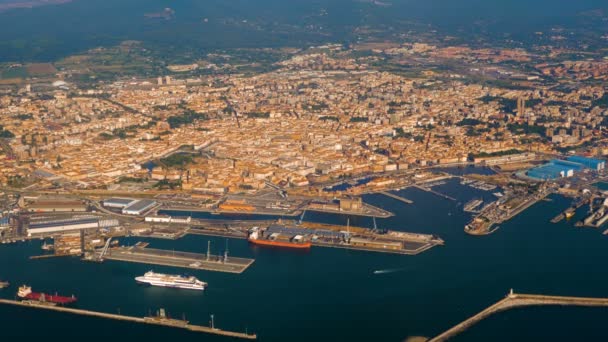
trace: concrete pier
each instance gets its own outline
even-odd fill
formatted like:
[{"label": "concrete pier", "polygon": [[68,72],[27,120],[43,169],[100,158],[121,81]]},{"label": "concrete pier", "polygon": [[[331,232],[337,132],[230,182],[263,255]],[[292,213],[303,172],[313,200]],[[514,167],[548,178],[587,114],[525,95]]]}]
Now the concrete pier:
[{"label": "concrete pier", "polygon": [[441,193],[431,189],[432,188],[425,187],[418,185],[413,185],[413,187],[417,188],[423,191],[429,192],[436,195],[452,201],[456,201],[456,199],[450,196]]},{"label": "concrete pier", "polygon": [[[225,258],[222,256],[201,254],[167,250],[152,249],[133,246],[131,247],[123,247],[111,248],[103,257],[103,259],[156,265],[160,265],[202,270],[215,271],[240,274],[246,270],[254,261],[254,259],[231,257]],[[99,259],[101,251],[96,251],[95,259]]]},{"label": "concrete pier", "polygon": [[482,320],[496,313],[510,309],[531,306],[576,306],[599,307],[608,307],[608,298],[569,297],[559,296],[552,296],[528,294],[520,294],[516,293],[512,290],[505,298],[501,300],[475,315],[451,328],[439,335],[428,340],[428,342],[441,342],[446,341],[455,336],[461,333]]},{"label": "concrete pier", "polygon": [[412,204],[415,202],[413,201],[408,199],[397,195],[389,192],[384,191],[386,192],[380,192],[380,194],[381,194],[399,201],[403,202],[407,204]]},{"label": "concrete pier", "polygon": [[47,310],[94,317],[132,322],[134,323],[159,325],[169,327],[185,329],[191,331],[237,338],[251,340],[257,339],[257,334],[252,334],[242,333],[227,331],[210,327],[201,326],[189,324],[190,322],[160,317],[146,317],[142,318],[108,313],[56,306],[38,302],[30,301],[19,301],[0,299],[0,304],[10,305]]}]

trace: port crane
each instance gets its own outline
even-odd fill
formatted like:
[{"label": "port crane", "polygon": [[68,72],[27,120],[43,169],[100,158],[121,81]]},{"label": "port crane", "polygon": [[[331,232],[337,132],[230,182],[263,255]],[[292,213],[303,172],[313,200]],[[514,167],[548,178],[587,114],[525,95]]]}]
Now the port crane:
[{"label": "port crane", "polygon": [[109,248],[112,239],[111,237],[107,239],[105,244],[98,259],[99,261],[103,261],[103,258],[107,252]]},{"label": "port crane", "polygon": [[301,225],[303,221],[304,215],[305,217],[306,209],[304,209],[299,219],[298,224],[299,225]]}]

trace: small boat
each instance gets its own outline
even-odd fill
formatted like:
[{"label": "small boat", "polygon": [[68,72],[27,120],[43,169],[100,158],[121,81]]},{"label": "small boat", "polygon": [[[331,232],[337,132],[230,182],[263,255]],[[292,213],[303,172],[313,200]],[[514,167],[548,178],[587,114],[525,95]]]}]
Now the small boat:
[{"label": "small boat", "polygon": [[3,289],[9,286],[10,284],[9,282],[1,281],[0,282],[0,289]]}]

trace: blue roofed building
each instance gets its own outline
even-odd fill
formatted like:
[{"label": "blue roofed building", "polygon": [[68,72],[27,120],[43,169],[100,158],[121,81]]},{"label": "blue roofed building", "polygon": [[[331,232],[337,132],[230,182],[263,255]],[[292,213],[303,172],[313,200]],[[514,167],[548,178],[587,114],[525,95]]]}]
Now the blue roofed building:
[{"label": "blue roofed building", "polygon": [[564,177],[572,177],[576,172],[580,172],[586,169],[592,169],[598,171],[604,169],[605,165],[605,161],[598,159],[579,156],[571,156],[565,160],[555,159],[546,164],[528,170],[526,174],[528,177],[540,180],[552,180]]},{"label": "blue roofed building", "polygon": [[575,171],[579,171],[583,167],[579,164],[569,162],[565,162],[560,160],[553,160],[548,163],[538,167],[528,170],[527,175],[528,177],[540,180],[552,180],[561,178],[565,177],[569,177],[573,176]]},{"label": "blue roofed building", "polygon": [[598,159],[596,158],[592,158],[581,156],[571,156],[567,158],[568,161],[578,163],[584,165],[584,167],[594,170],[599,171],[605,169],[605,160]]}]

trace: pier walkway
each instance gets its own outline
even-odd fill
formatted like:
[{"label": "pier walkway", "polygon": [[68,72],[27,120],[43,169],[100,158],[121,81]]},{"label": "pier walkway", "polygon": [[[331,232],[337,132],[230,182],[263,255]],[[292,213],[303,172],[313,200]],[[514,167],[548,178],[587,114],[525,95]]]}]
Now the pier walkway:
[{"label": "pier walkway", "polygon": [[461,333],[482,320],[496,313],[515,308],[531,306],[576,306],[599,307],[608,307],[608,298],[569,297],[559,296],[554,296],[527,294],[522,294],[514,293],[512,289],[511,292],[503,299],[492,305],[484,310],[435,337],[428,340],[428,342],[441,342],[446,341],[455,336]]},{"label": "pier walkway", "polygon": [[29,301],[19,301],[0,299],[0,304],[12,305],[17,306],[56,311],[66,313],[110,319],[125,321],[142,324],[150,324],[176,328],[180,328],[195,332],[199,332],[224,336],[243,339],[253,340],[257,339],[257,334],[251,334],[227,331],[210,327],[192,325],[187,322],[173,319],[157,317],[146,317],[142,318],[108,313],[49,305],[51,304]]},{"label": "pier walkway", "polygon": [[403,202],[407,204],[412,204],[415,202],[413,201],[408,199],[397,195],[389,192],[384,191],[386,192],[380,192],[380,194],[381,194],[399,201]]},{"label": "pier walkway", "polygon": [[422,185],[414,185],[412,186],[423,191],[429,192],[449,200],[456,201],[456,199],[452,197],[442,193],[436,191],[430,188],[421,186]]}]

